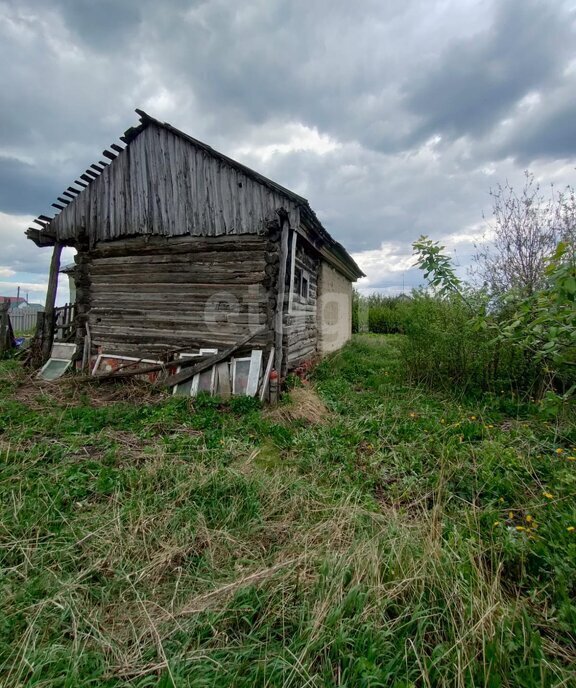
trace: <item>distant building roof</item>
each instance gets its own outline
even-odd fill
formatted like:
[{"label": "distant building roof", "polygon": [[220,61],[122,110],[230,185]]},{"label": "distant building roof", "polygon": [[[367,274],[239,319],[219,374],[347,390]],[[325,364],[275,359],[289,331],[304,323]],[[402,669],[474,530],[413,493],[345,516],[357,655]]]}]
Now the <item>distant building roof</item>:
[{"label": "distant building roof", "polygon": [[0,303],[11,302],[17,303],[24,302],[27,300],[23,297],[7,296],[0,296]]},{"label": "distant building roof", "polygon": [[6,296],[0,296],[0,303],[9,303],[12,305],[17,305],[22,303],[26,303],[26,299],[24,297]]}]

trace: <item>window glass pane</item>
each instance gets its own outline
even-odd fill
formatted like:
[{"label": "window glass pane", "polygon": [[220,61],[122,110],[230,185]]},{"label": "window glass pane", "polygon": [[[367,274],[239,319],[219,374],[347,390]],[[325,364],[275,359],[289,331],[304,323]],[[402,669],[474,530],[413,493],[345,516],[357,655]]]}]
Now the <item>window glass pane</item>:
[{"label": "window glass pane", "polygon": [[234,386],[233,393],[237,395],[245,395],[246,392],[251,361],[250,359],[237,359],[235,365],[235,374],[233,384]]},{"label": "window glass pane", "polygon": [[199,375],[198,388],[198,393],[202,392],[206,392],[211,393],[212,377],[212,373],[213,369],[211,368],[208,370],[204,371]]},{"label": "window glass pane", "polygon": [[51,381],[56,379],[63,375],[67,368],[70,366],[71,362],[66,360],[50,359],[44,368],[40,372],[37,376],[43,379]]}]

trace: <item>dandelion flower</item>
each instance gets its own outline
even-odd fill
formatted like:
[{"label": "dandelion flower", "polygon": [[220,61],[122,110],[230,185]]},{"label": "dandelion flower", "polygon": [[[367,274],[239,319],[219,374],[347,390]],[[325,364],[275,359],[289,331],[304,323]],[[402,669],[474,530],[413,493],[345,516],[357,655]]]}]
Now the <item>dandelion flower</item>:
[{"label": "dandelion flower", "polygon": [[557,454],[561,454],[565,451],[561,448],[557,448],[556,451]]},{"label": "dandelion flower", "polygon": [[508,515],[509,520],[514,518],[514,516],[513,512],[510,511]]},{"label": "dandelion flower", "polygon": [[446,424],[444,423],[446,422],[444,418],[442,418],[441,420],[440,418],[440,423],[442,424]]},{"label": "dandelion flower", "polygon": [[531,515],[527,515],[525,518],[525,519],[527,523],[531,523],[533,521],[533,517]]},{"label": "dandelion flower", "polygon": [[575,527],[573,526],[569,526],[568,528],[567,526],[567,531],[570,532],[571,532],[575,531]]},{"label": "dandelion flower", "polygon": [[493,524],[494,527],[496,527],[500,525],[500,522],[499,521],[495,521]]},{"label": "dandelion flower", "polygon": [[520,532],[526,530],[526,528],[522,526],[516,526],[516,530]]},{"label": "dandelion flower", "polygon": [[568,456],[566,457],[568,461],[576,461],[576,456]]},{"label": "dandelion flower", "polygon": [[476,416],[472,415],[471,417],[470,415],[470,420],[474,421],[476,420]]},{"label": "dandelion flower", "polygon": [[553,499],[554,497],[554,495],[548,492],[543,492],[543,496],[548,499]]}]

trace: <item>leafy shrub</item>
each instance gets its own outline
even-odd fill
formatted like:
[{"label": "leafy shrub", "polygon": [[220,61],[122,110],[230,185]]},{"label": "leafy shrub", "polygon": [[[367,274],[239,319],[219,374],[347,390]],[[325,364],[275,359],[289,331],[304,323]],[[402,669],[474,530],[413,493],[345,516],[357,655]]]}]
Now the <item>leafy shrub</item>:
[{"label": "leafy shrub", "polygon": [[406,319],[410,313],[410,298],[404,295],[391,297],[379,294],[373,294],[366,297],[354,291],[352,325],[354,333],[365,331],[367,326],[368,332],[378,334],[395,334],[404,332]]}]

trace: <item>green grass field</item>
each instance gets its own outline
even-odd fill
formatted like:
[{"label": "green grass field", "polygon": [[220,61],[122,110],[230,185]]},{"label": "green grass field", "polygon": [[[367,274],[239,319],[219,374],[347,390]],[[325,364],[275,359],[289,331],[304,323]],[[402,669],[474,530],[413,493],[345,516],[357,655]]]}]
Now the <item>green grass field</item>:
[{"label": "green grass field", "polygon": [[397,337],[362,336],[316,369],[312,385],[330,414],[314,413],[314,402],[264,412],[251,400],[239,398],[226,406],[211,398],[194,400],[167,398],[135,386],[95,387],[73,381],[52,385],[31,383],[15,362],[0,363],[0,686],[73,687],[95,686],[295,687],[576,686],[576,430],[573,424],[541,418],[537,407],[500,394],[473,400],[439,395],[406,383],[399,357]]}]

